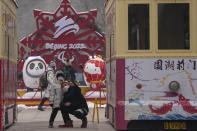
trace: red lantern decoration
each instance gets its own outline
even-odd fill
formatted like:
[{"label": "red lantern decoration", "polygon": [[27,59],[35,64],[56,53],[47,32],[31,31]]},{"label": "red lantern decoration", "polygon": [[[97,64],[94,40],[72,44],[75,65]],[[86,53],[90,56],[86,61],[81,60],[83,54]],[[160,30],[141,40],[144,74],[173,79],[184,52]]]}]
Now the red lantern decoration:
[{"label": "red lantern decoration", "polygon": [[105,83],[105,81],[106,67],[105,62],[100,55],[94,58],[90,58],[85,64],[84,69],[83,67],[84,74],[84,78],[86,82],[87,85],[90,86],[91,90],[95,91],[99,91],[100,89],[100,88],[104,87]]}]

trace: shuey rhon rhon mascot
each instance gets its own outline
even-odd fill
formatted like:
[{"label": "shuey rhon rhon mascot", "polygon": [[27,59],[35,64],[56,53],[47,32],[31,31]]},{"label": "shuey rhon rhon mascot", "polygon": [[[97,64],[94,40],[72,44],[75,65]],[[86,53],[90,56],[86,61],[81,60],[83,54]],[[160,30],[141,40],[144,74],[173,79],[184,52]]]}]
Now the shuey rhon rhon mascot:
[{"label": "shuey rhon rhon mascot", "polygon": [[41,76],[45,73],[46,69],[46,63],[44,59],[42,57],[38,56],[31,56],[27,58],[23,66],[23,79],[26,87],[31,88],[38,88],[39,86],[39,80]]},{"label": "shuey rhon rhon mascot", "polygon": [[91,90],[95,91],[99,91],[101,86],[101,88],[104,87],[105,81],[105,72],[106,68],[105,65],[105,61],[101,58],[103,57],[99,55],[97,56],[92,57],[94,58],[90,57],[89,59],[85,64],[83,69],[84,73],[84,78],[87,85],[90,86]]}]

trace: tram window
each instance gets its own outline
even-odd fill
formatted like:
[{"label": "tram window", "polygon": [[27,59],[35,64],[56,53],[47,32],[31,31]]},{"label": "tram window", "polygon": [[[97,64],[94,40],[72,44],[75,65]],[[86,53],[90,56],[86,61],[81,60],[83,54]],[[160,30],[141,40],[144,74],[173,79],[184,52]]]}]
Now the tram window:
[{"label": "tram window", "polygon": [[177,4],[159,4],[158,7],[158,48],[161,49],[190,49],[189,30],[189,4],[181,3]]},{"label": "tram window", "polygon": [[149,49],[149,5],[147,4],[129,4],[128,7],[128,42],[128,49],[131,50],[140,50]]}]

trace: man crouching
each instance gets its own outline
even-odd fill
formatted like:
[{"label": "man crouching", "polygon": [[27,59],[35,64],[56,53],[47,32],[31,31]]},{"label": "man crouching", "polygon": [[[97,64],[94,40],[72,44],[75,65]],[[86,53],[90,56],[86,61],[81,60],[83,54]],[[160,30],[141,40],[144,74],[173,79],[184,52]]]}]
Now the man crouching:
[{"label": "man crouching", "polygon": [[[78,118],[82,120],[82,123],[81,128],[86,128],[87,126],[87,117],[86,117],[89,111],[88,106],[84,97],[81,93],[81,89],[74,83],[70,81],[68,83],[69,87],[67,91],[65,91],[61,105],[62,110],[65,117],[69,117],[69,118],[65,118],[68,119],[68,124],[61,125],[58,127],[73,127],[73,124],[71,119],[70,119],[69,114],[71,114]],[[64,84],[61,85],[64,86]]]}]

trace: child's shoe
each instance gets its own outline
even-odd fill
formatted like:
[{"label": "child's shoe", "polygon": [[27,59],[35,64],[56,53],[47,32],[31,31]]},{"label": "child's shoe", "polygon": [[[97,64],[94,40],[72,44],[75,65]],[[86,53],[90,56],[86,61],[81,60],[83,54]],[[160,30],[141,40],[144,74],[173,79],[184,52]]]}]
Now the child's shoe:
[{"label": "child's shoe", "polygon": [[54,128],[53,124],[51,122],[48,127],[49,128]]}]

